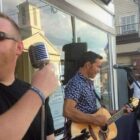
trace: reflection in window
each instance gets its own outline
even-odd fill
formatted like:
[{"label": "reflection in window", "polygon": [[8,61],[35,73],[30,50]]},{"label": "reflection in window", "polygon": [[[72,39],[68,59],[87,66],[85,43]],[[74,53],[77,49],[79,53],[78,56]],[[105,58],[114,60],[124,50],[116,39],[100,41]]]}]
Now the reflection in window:
[{"label": "reflection in window", "polygon": [[62,12],[58,10],[56,10],[50,6],[47,6],[41,9],[41,17],[42,17],[44,18],[41,18],[42,23],[42,26],[48,39],[61,51],[63,46],[66,44],[71,43],[72,41],[72,33],[71,20],[71,16]]},{"label": "reflection in window", "polygon": [[21,13],[22,19],[21,17],[22,21],[22,25],[25,25],[26,23],[26,12],[25,7],[21,7],[20,11],[21,9]]},{"label": "reflection in window", "polygon": [[108,94],[110,94],[109,74],[109,52],[108,54],[109,47],[108,42],[107,33],[104,32],[92,26],[77,19],[76,22],[76,33],[78,40],[78,41],[83,42],[87,42],[88,50],[90,50],[95,52],[103,56],[104,60],[101,70],[100,74],[97,75],[95,79],[95,84],[97,93],[101,96],[102,96],[105,104],[109,107],[111,107],[111,102],[109,105],[110,97],[112,97]]},{"label": "reflection in window", "polygon": [[33,8],[33,12],[34,24],[37,25],[37,17],[36,8]]}]

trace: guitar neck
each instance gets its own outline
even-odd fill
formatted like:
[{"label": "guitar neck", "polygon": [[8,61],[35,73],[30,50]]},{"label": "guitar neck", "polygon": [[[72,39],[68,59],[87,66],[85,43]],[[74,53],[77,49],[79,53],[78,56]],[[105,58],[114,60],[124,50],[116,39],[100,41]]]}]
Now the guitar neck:
[{"label": "guitar neck", "polygon": [[120,118],[125,114],[123,107],[121,110],[120,110],[112,116],[111,117],[108,121],[107,123],[108,125],[112,123],[113,122],[114,122]]}]

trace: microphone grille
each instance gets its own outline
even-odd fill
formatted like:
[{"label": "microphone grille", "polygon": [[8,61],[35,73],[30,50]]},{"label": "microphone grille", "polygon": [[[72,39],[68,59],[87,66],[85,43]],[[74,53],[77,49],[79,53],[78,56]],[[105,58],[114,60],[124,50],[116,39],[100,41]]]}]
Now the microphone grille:
[{"label": "microphone grille", "polygon": [[36,43],[30,46],[29,49],[29,54],[31,63],[34,68],[41,68],[41,67],[49,62],[49,57],[47,49],[44,43],[38,42],[40,43]]}]

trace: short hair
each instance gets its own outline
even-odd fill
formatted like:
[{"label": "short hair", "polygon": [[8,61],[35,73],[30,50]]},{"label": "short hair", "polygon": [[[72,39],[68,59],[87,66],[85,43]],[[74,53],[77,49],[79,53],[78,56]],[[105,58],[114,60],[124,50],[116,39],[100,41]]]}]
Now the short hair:
[{"label": "short hair", "polygon": [[83,53],[80,60],[80,67],[83,67],[86,62],[94,63],[96,60],[97,59],[103,59],[103,57],[98,54],[95,54],[97,53],[90,51],[86,51],[88,52]]},{"label": "short hair", "polygon": [[0,13],[0,18],[2,18],[8,20],[13,26],[19,35],[20,35],[20,29],[18,25],[17,25],[15,21],[5,14],[1,12]]}]

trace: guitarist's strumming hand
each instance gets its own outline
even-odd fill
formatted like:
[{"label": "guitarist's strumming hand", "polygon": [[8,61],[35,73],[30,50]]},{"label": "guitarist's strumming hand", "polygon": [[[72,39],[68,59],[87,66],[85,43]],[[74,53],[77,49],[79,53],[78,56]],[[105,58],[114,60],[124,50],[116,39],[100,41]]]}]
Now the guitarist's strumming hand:
[{"label": "guitarist's strumming hand", "polygon": [[105,115],[99,114],[92,114],[93,118],[93,125],[96,125],[101,127],[106,125],[106,123],[108,119]]}]

